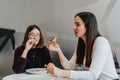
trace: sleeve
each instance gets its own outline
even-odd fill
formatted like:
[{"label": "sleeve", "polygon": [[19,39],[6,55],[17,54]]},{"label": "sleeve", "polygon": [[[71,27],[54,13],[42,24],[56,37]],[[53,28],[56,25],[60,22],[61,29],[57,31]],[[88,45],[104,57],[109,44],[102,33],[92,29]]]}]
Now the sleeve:
[{"label": "sleeve", "polygon": [[22,50],[19,48],[18,47],[15,51],[14,56],[13,66],[12,67],[14,72],[17,73],[21,73],[25,71],[26,63],[27,63],[27,59],[21,57],[21,55],[23,51],[24,50]]},{"label": "sleeve", "polygon": [[98,37],[95,42],[93,46],[93,53],[92,51],[93,56],[92,61],[90,67],[88,71],[71,71],[70,74],[70,78],[76,78],[84,80],[97,80],[101,73],[105,64],[107,57],[111,50],[108,42],[105,38],[101,37]]},{"label": "sleeve", "polygon": [[75,51],[71,59],[69,60],[65,58],[65,61],[62,63],[61,63],[64,68],[65,69],[69,69],[67,70],[74,69],[76,66],[76,51]]},{"label": "sleeve", "polygon": [[47,47],[45,47],[43,48],[44,52],[44,59],[43,57],[44,61],[43,59],[44,63],[44,64],[48,64],[48,63],[52,62],[52,58],[51,58],[49,50],[48,51]]}]

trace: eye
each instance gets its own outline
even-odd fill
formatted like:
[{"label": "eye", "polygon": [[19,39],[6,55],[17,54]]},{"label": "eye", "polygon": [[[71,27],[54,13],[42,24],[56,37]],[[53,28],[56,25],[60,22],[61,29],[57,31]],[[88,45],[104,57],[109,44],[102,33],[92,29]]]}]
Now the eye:
[{"label": "eye", "polygon": [[76,26],[80,26],[80,24],[76,24]]},{"label": "eye", "polygon": [[80,23],[79,22],[75,22],[76,27],[77,26],[80,26]]}]

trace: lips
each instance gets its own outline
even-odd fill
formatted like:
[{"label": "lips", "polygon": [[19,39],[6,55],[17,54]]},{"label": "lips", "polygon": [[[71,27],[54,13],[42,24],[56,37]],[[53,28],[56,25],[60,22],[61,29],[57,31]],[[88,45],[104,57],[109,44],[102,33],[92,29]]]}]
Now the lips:
[{"label": "lips", "polygon": [[78,32],[74,30],[74,34],[77,34]]}]

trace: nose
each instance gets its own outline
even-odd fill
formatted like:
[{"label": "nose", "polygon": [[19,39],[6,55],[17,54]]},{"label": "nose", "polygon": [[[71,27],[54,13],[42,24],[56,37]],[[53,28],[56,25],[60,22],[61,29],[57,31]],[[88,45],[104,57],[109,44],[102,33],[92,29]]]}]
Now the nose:
[{"label": "nose", "polygon": [[38,37],[38,35],[34,35],[34,39],[37,39]]},{"label": "nose", "polygon": [[75,24],[73,27],[74,31],[76,28]]},{"label": "nose", "polygon": [[34,35],[30,38],[37,39],[38,37],[38,35]]}]

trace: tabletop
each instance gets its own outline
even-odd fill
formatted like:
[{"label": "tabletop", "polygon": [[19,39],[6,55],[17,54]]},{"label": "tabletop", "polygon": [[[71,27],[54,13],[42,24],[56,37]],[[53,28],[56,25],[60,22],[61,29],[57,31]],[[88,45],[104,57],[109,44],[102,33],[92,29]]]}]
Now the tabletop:
[{"label": "tabletop", "polygon": [[[28,73],[20,73],[20,74],[10,74],[10,75],[8,75],[2,78],[2,80],[30,80],[30,79],[27,79],[27,78],[26,79],[22,79],[26,77],[30,77],[30,76],[43,76],[43,75],[51,75],[47,73],[44,73],[44,74],[28,74]],[[54,77],[53,79],[49,79],[49,80],[75,80],[75,79],[68,79],[68,78],[58,78],[58,77]],[[35,79],[35,80],[44,80],[40,78],[39,79]],[[32,79],[31,80],[32,80]]]}]

